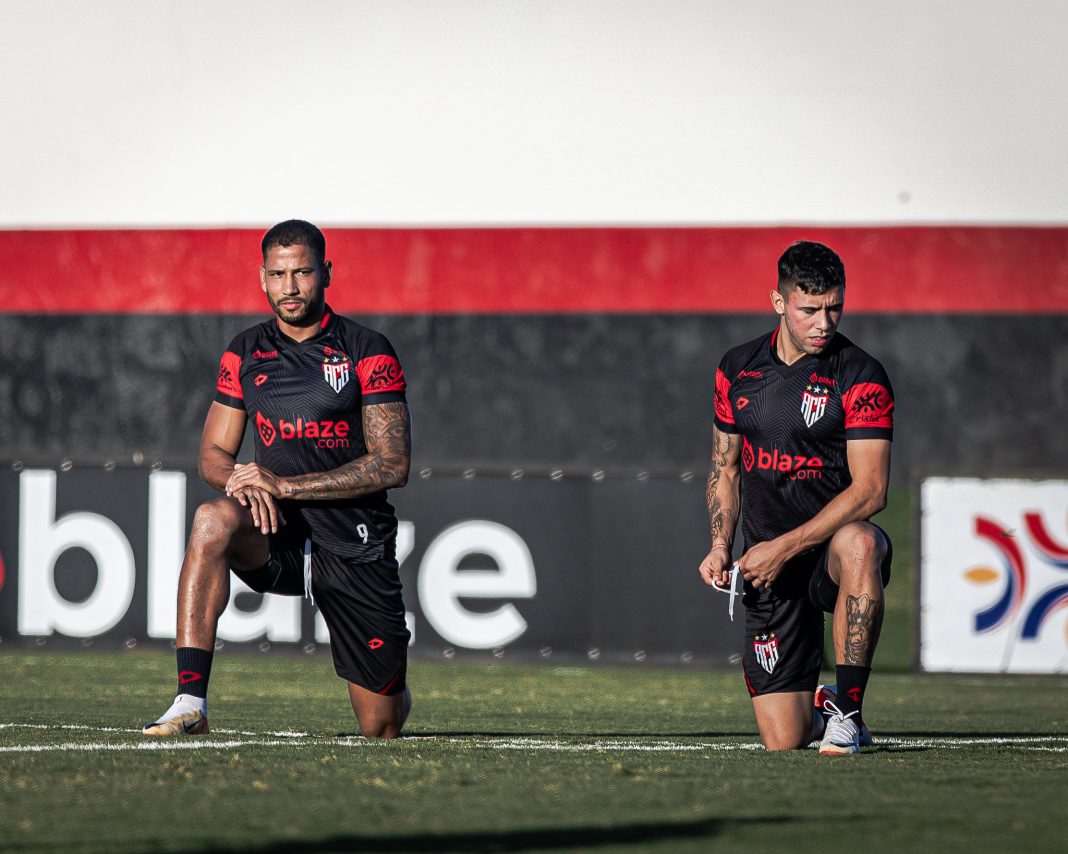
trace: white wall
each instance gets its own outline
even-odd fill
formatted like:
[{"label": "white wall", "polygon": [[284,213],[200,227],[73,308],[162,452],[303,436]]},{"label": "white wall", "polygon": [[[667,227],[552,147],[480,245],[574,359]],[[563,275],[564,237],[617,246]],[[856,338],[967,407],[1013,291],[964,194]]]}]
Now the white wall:
[{"label": "white wall", "polygon": [[204,2],[0,0],[0,227],[83,225],[259,225],[298,215],[327,224],[601,223],[706,224],[793,222],[1068,222],[1068,3],[947,0],[815,0],[809,3],[600,0],[414,0],[407,2],[245,0]]}]

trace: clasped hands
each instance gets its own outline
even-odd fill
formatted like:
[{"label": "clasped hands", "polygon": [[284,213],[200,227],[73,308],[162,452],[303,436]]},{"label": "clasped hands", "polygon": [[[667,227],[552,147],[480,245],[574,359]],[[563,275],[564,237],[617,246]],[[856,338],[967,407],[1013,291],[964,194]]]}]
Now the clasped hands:
[{"label": "clasped hands", "polygon": [[285,524],[285,520],[275,500],[282,497],[281,478],[268,470],[253,462],[245,464],[235,464],[233,472],[227,482],[224,489],[226,495],[233,498],[250,510],[254,526],[264,534],[277,533],[280,526]]}]

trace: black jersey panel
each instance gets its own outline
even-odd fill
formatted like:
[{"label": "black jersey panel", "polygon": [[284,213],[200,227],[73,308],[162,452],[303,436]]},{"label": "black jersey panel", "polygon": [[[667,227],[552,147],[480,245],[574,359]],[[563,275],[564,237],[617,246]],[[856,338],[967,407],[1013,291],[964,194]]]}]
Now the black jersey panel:
[{"label": "black jersey panel", "polygon": [[[365,404],[405,400],[405,377],[393,348],[381,334],[329,311],[316,335],[299,342],[284,335],[273,318],[245,330],[235,337],[222,357],[216,401],[245,409],[252,423],[257,463],[278,475],[289,476],[334,470],[367,454],[362,415]],[[283,512],[288,524],[304,525],[314,540],[339,555],[370,561],[382,557],[384,542],[396,532],[396,518],[384,490],[347,500],[283,502]]]},{"label": "black jersey panel", "polygon": [[893,393],[885,371],[878,362],[843,336],[838,334],[821,356],[804,356],[791,365],[784,365],[774,353],[774,332],[727,351],[717,370],[715,425],[721,430],[742,435],[741,466],[742,525],[747,545],[772,539],[808,521],[851,483],[846,454],[846,438],[892,438]]},{"label": "black jersey panel", "polygon": [[214,398],[214,401],[232,408],[243,410],[246,408],[245,407],[243,399],[219,392],[217,392]]},{"label": "black jersey panel", "polygon": [[386,403],[401,402],[405,402],[406,398],[404,392],[388,392],[376,394],[363,394],[363,406]]}]

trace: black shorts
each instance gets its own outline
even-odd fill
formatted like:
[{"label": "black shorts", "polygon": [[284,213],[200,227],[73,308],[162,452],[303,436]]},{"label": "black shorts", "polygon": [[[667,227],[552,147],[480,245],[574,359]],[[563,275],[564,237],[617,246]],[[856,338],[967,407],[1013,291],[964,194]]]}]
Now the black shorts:
[{"label": "black shorts", "polygon": [[310,555],[311,595],[329,630],[331,651],[336,673],[348,681],[381,695],[395,695],[405,691],[407,655],[410,633],[406,625],[398,565],[395,559],[395,540],[388,541],[383,559],[360,563],[342,558],[302,537],[285,536],[284,531],[270,537],[270,558],[265,566],[253,571],[231,570],[255,592],[299,596],[305,593],[305,554]]},{"label": "black shorts", "polygon": [[[751,696],[782,692],[815,691],[822,667],[824,648],[824,612],[833,613],[839,589],[828,573],[829,542],[825,542],[802,553],[787,563],[776,582],[769,588],[756,589],[746,582],[742,600],[745,607],[746,646],[743,658],[743,673]],[[880,527],[889,548],[880,569],[884,587],[889,583],[894,548],[889,537]]]}]

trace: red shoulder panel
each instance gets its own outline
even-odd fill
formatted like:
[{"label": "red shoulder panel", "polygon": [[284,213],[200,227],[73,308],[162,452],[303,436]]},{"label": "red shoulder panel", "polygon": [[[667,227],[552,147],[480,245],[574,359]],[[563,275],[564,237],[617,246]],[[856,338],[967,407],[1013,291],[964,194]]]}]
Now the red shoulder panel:
[{"label": "red shoulder panel", "polygon": [[855,384],[843,394],[843,403],[845,410],[845,429],[870,427],[881,428],[892,428],[894,403],[892,396],[887,388],[877,383],[866,382]]},{"label": "red shoulder panel", "polygon": [[235,353],[226,350],[221,358],[217,384],[217,391],[235,398],[243,400],[243,394],[240,384],[240,378],[241,358]]},{"label": "red shoulder panel", "polygon": [[733,425],[735,421],[729,396],[730,386],[730,381],[721,370],[716,369],[714,407],[716,417],[726,423]]},{"label": "red shoulder panel", "polygon": [[364,395],[388,392],[403,392],[406,388],[406,384],[401,366],[395,357],[383,354],[363,358],[357,364],[356,369]]}]

